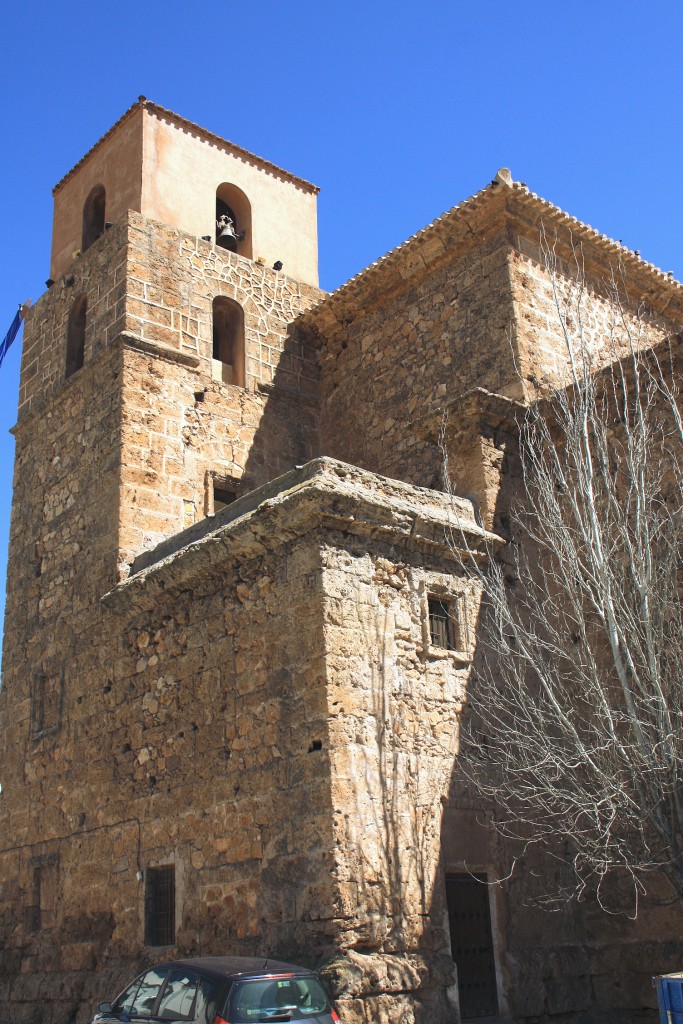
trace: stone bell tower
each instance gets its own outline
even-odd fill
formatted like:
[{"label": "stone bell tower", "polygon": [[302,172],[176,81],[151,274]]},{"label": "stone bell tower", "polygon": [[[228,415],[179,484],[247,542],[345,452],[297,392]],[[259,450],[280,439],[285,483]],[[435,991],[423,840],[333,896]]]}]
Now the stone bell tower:
[{"label": "stone bell tower", "polygon": [[[135,554],[213,512],[214,508],[315,454],[310,413],[315,378],[310,352],[288,340],[289,323],[318,297],[316,213],[317,188],[141,97],[56,186],[50,288],[26,322],[17,440],[18,489],[22,492],[24,445],[55,444],[45,482],[49,493],[60,479],[63,492],[55,500],[59,515],[82,522],[111,517],[97,532],[98,544],[82,536],[90,564],[108,548],[106,572],[111,572],[114,552],[120,573]],[[41,501],[36,476],[42,461],[33,459],[26,501]],[[85,496],[85,463],[93,463],[95,493]],[[94,428],[109,408],[105,439],[95,445]],[[21,520],[46,520],[43,514],[28,515],[21,498]],[[33,538],[34,560],[43,558],[40,538]]]},{"label": "stone bell tower", "polygon": [[91,806],[68,810],[63,795],[79,793],[73,773],[82,760],[83,739],[93,728],[111,689],[101,618],[101,597],[128,573],[132,558],[271,478],[316,455],[314,409],[316,380],[312,353],[289,333],[290,322],[317,299],[316,187],[141,97],[56,186],[50,286],[27,316],[22,360],[0,711],[0,949],[4,950],[0,976],[15,974],[26,957],[35,957],[36,970],[81,969],[74,945],[72,964],[50,962],[61,955],[44,935],[54,924],[54,899],[64,844],[80,829],[89,831]]}]

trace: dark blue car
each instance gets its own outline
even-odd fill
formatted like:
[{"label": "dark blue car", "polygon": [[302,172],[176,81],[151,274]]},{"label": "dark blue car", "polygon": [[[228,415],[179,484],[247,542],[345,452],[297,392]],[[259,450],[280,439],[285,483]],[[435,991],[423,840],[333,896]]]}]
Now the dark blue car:
[{"label": "dark blue car", "polygon": [[182,1022],[186,1024],[258,1024],[262,1022],[290,1022],[294,1024],[332,1024],[339,1021],[318,975],[308,969],[271,959],[232,957],[203,957],[159,964],[143,972],[111,1003],[100,1003],[92,1024],[160,1024],[164,1022]]}]

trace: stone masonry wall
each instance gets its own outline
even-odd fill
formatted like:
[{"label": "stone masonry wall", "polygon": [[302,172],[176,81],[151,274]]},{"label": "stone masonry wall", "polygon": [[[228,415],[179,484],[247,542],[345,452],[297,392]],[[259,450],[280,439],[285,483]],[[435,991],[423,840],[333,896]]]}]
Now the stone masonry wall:
[{"label": "stone masonry wall", "polygon": [[[65,696],[69,711],[46,744],[26,746],[25,733],[12,756],[26,771],[25,785],[4,775],[2,847],[0,851],[2,954],[0,1005],[17,1021],[89,1020],[96,1000],[114,992],[147,961],[171,954],[260,953],[313,961],[332,945],[327,908],[333,905],[327,723],[319,561],[315,543],[285,546],[281,553],[236,560],[228,571],[171,592],[150,611],[120,613],[103,606],[75,637],[77,653],[69,664]],[[153,950],[143,946],[144,883],[136,873],[164,863],[175,863],[177,943],[173,949]],[[40,911],[34,908],[35,866],[55,864],[54,891],[38,894]],[[22,832],[15,828],[24,803],[28,819]],[[6,689],[12,695],[17,678],[10,673]]]},{"label": "stone masonry wall", "polygon": [[[442,487],[444,464],[438,441],[440,427],[451,417],[459,421],[458,445],[449,452],[449,468],[455,492],[475,498],[484,510],[495,507],[498,465],[479,472],[492,459],[489,424],[482,434],[478,417],[463,423],[463,402],[475,388],[524,404],[568,382],[570,369],[562,320],[576,352],[581,331],[594,369],[628,350],[629,337],[637,347],[657,345],[680,332],[683,316],[682,300],[633,271],[612,264],[598,247],[575,242],[568,230],[556,233],[511,200],[511,207],[501,207],[473,246],[472,237],[461,233],[438,257],[406,259],[402,277],[395,269],[376,267],[374,282],[348,289],[346,308],[340,292],[300,321],[318,340],[321,372],[320,449],[375,471],[425,486]],[[547,267],[543,244],[555,261],[554,286]],[[618,282],[622,303],[614,302],[612,280]],[[380,288],[382,272],[387,278],[387,289]],[[541,243],[546,226],[551,242]]]},{"label": "stone masonry wall", "polygon": [[[504,841],[487,822],[487,811],[471,796],[462,776],[454,772],[441,838],[442,864],[447,873],[477,872],[486,875],[490,881],[503,880],[488,889],[493,914],[493,936],[500,987],[500,1012],[518,1020],[548,1021],[560,1016],[570,1024],[584,1024],[589,1020],[602,1024],[655,1019],[656,997],[650,981],[653,975],[675,971],[683,953],[683,946],[675,925],[681,908],[670,903],[670,890],[651,878],[647,896],[641,894],[637,918],[603,912],[594,892],[587,891],[580,901],[543,907],[540,901],[571,878],[569,863],[564,861],[565,851],[559,847],[556,858]],[[494,528],[508,540],[496,556],[511,566],[517,546],[529,540],[522,529],[510,519],[510,508],[522,498],[523,483],[514,418],[517,413],[513,405],[505,416],[504,406],[497,403],[498,427],[489,434],[490,449],[489,464],[498,468],[492,517]],[[620,903],[632,911],[626,887],[610,892],[606,882],[603,897],[613,908]],[[474,657],[470,687],[475,686],[482,651]],[[490,407],[487,414],[490,420],[495,408]]]},{"label": "stone masonry wall", "polygon": [[647,285],[617,263],[611,263],[599,252],[574,240],[568,231],[542,235],[543,226],[520,218],[512,223],[510,229],[513,245],[509,264],[516,314],[515,348],[520,377],[524,385],[524,398],[531,400],[569,382],[571,374],[569,346],[577,359],[583,346],[594,370],[628,354],[631,343],[636,351],[658,346],[679,333],[683,322],[683,303],[680,296]]},{"label": "stone masonry wall", "polygon": [[[30,311],[24,344],[0,718],[0,1016],[46,1024],[89,1020],[93,1003],[160,955],[222,952],[267,953],[312,963],[324,960],[348,1024],[445,1024],[457,1012],[444,902],[443,872],[468,863],[458,837],[471,828],[472,814],[453,780],[460,709],[470,674],[476,634],[477,596],[440,547],[418,535],[422,514],[410,518],[385,481],[376,524],[363,535],[347,495],[332,499],[325,514],[299,528],[268,499],[256,517],[171,559],[186,575],[154,589],[154,569],[134,575],[103,602],[102,596],[127,577],[134,557],[212,512],[212,480],[243,493],[321,452],[412,483],[441,488],[444,469],[436,438],[442,410],[477,387],[523,404],[567,372],[533,226],[505,214],[497,228],[478,236],[470,224],[455,244],[367,302],[336,308],[334,323],[321,311],[290,326],[320,293],[193,237],[130,213],[97,241]],[[536,883],[533,874],[512,879],[496,924],[498,965],[515,1016],[538,1021],[557,1013],[606,1019],[608,1005],[636,1014],[644,1004],[642,963],[673,964],[667,912],[653,909],[619,934],[590,907],[566,913],[558,927],[527,907]],[[486,489],[487,522],[502,528],[518,481],[506,411],[475,409],[467,475]],[[211,303],[218,294],[237,300],[245,311],[246,388],[213,381]],[[177,945],[162,951],[144,947],[144,871],[166,863],[175,864]],[[65,333],[70,308],[81,293],[88,299],[85,366],[65,382]],[[428,640],[427,594],[451,601],[458,627],[456,652],[435,651]],[[595,347],[610,319],[599,276],[591,265],[587,323]],[[482,857],[493,872],[506,868],[510,851],[482,844]],[[655,340],[680,321],[656,305]],[[562,268],[561,295],[570,294],[570,275]],[[320,344],[319,385],[312,342]],[[438,498],[421,491],[423,510]],[[456,437],[468,437],[466,416]]]},{"label": "stone masonry wall", "polygon": [[[152,351],[140,351],[128,344],[122,381],[123,429],[121,443],[126,455],[122,470],[121,515],[121,565],[129,563],[134,555],[212,512],[211,479],[241,495],[318,454],[315,418],[317,377],[313,350],[290,335],[289,322],[317,296],[319,291],[192,236],[130,214],[125,331],[169,354],[160,362]],[[235,387],[212,380],[212,301],[224,295],[243,306],[245,325],[246,388]],[[184,358],[173,363],[171,350]]]},{"label": "stone masonry wall", "polygon": [[[440,824],[458,750],[458,725],[471,665],[473,632],[480,597],[473,583],[454,571],[454,563],[419,552],[401,552],[360,541],[324,549],[325,626],[331,719],[330,734],[336,865],[343,911],[338,943],[345,953],[336,965],[341,1019],[355,1022],[400,1021],[433,1024],[455,1020],[457,997],[443,898]],[[433,646],[429,636],[428,595],[448,601],[457,638],[454,652]]]},{"label": "stone masonry wall", "polygon": [[[212,512],[211,482],[213,478],[242,494],[317,454],[316,408],[317,372],[313,350],[290,333],[290,322],[320,294],[318,290],[195,238],[130,212],[78,259],[29,314],[22,364],[20,420],[64,386],[66,333],[69,312],[77,295],[87,295],[85,367],[106,347],[124,344],[123,374],[112,378],[108,385],[118,392],[122,409],[121,520],[120,525],[121,573],[137,553]],[[240,303],[245,319],[246,388],[239,388],[212,380],[212,301],[222,295]]]},{"label": "stone masonry wall", "polygon": [[441,486],[441,458],[435,445],[426,443],[420,436],[419,422],[444,406],[448,400],[477,386],[496,391],[519,390],[507,333],[513,319],[506,238],[499,233],[474,249],[469,242],[462,253],[450,250],[448,259],[411,278],[407,284],[354,313],[348,324],[338,323],[322,336],[320,355],[321,377],[320,450],[375,471],[423,486]]},{"label": "stone masonry wall", "polygon": [[[49,959],[58,956],[58,944],[44,944],[39,927],[56,927],[55,906],[60,851],[57,838],[74,828],[62,801],[74,765],[88,764],[75,741],[81,716],[89,706],[96,674],[90,670],[90,662],[100,656],[90,645],[101,639],[97,629],[100,595],[115,582],[117,503],[120,452],[117,447],[119,404],[108,383],[120,372],[120,352],[110,348],[92,358],[88,375],[75,374],[53,397],[23,416],[17,429],[14,504],[12,518],[0,712],[0,758],[3,788],[0,803],[0,847],[3,851],[0,877],[0,975],[6,987],[11,977],[23,970],[26,983],[38,955]],[[98,774],[93,773],[92,786],[97,790]]]},{"label": "stone masonry wall", "polygon": [[[25,729],[11,755],[18,769],[3,789],[0,857],[1,1011],[19,1022],[87,1021],[97,1000],[117,990],[143,964],[165,956],[223,952],[274,955],[312,964],[325,961],[349,1022],[412,1020],[437,1024],[451,1020],[452,1004],[444,991],[453,980],[440,915],[432,922],[429,907],[438,857],[438,809],[454,754],[457,709],[470,654],[431,654],[425,639],[426,588],[462,592],[442,569],[424,570],[414,545],[430,548],[432,495],[362,478],[348,466],[329,473],[322,465],[322,489],[306,492],[296,479],[291,491],[215,528],[216,533],[131,577],[71,624],[75,647],[64,681],[64,715],[37,747]],[[144,946],[144,871],[166,863],[175,865],[177,942],[171,949]],[[386,818],[398,798],[405,826]],[[22,833],[11,827],[25,804],[29,810]],[[345,525],[360,533],[369,514],[366,538],[348,538]],[[16,694],[16,672],[2,694]],[[373,502],[369,513],[358,506],[360,499]],[[330,782],[333,759],[339,782]]]},{"label": "stone masonry wall", "polygon": [[[113,583],[119,542],[126,544],[129,559],[155,538],[179,531],[191,504],[193,517],[206,515],[207,472],[241,473],[253,448],[251,480],[257,482],[304,457],[314,445],[305,395],[296,393],[304,411],[297,419],[287,382],[282,389],[272,383],[272,361],[262,373],[269,383],[264,394],[210,382],[210,321],[195,321],[194,352],[203,338],[202,360],[184,366],[122,347],[119,339],[126,326],[154,336],[154,305],[147,280],[125,276],[131,272],[127,220],[112,227],[31,310],[25,330],[17,445],[3,673],[3,761],[24,787],[22,750],[35,757],[31,736],[40,736],[40,748],[52,749],[52,729],[75,700],[68,681],[72,662],[91,641],[91,626],[97,619],[97,601]],[[74,295],[87,294],[88,310],[84,367],[65,382],[66,324]],[[261,353],[261,337],[269,354],[287,342],[281,305],[279,327],[268,328],[267,309],[261,309],[265,335],[252,324],[251,352]],[[126,320],[126,303],[136,288],[150,299],[149,319]],[[27,790],[26,799],[11,806],[21,836],[35,810]],[[268,271],[274,287],[287,293],[289,302],[303,301],[301,288]],[[311,388],[312,370],[301,365],[296,372],[304,390]],[[190,470],[182,465],[185,449],[201,453]],[[120,494],[129,516],[121,529]],[[285,355],[283,373],[291,372],[294,356]],[[149,236],[145,235],[153,262],[159,256]],[[227,255],[241,274],[246,261]],[[161,361],[168,374],[168,389],[158,365]],[[181,345],[180,320],[174,338]],[[198,413],[199,395],[206,400]],[[255,266],[255,277],[266,273]]]},{"label": "stone masonry wall", "polygon": [[[17,430],[15,481],[8,576],[12,584],[8,589],[3,658],[1,762],[19,786],[21,799],[3,775],[3,810],[10,801],[13,841],[23,842],[34,825],[40,804],[28,784],[37,764],[52,757],[53,727],[58,726],[67,709],[64,695],[75,658],[88,642],[89,629],[101,595],[115,580],[116,535],[119,452],[115,442],[118,432],[118,403],[106,384],[117,371],[118,351],[102,352],[94,361],[87,379],[71,379],[46,409],[24,418]],[[56,812],[53,803],[43,808],[48,817]]]},{"label": "stone masonry wall", "polygon": [[227,296],[242,305],[245,315],[247,388],[274,383],[309,399],[316,396],[312,351],[302,346],[288,346],[289,326],[293,319],[322,295],[318,289],[287,277],[285,273],[276,271],[178,230],[128,212],[128,256],[124,329],[148,341],[162,343],[170,347],[199,357],[203,373],[209,377],[212,342],[211,308],[214,297]]},{"label": "stone masonry wall", "polygon": [[[186,691],[154,674],[143,710],[136,696],[144,643],[135,652],[130,682],[122,682],[127,647],[110,618],[103,618],[100,600],[138,551],[188,524],[210,512],[206,474],[235,477],[248,488],[303,460],[315,448],[311,413],[315,374],[310,352],[290,342],[286,321],[316,293],[271,271],[173,231],[147,225],[133,213],[102,236],[38,302],[27,320],[23,357],[0,717],[0,760],[2,764],[0,903],[0,1003],[20,1006],[19,1020],[47,987],[57,1000],[54,1020],[62,1020],[61,996],[74,1008],[86,998],[83,980],[106,948],[121,978],[137,966],[142,944],[137,930],[131,955],[126,920],[140,921],[135,865],[122,867],[134,847],[151,858],[176,854],[159,848],[162,835],[196,836],[195,808],[187,810],[188,826],[172,825],[177,807],[172,799],[159,822],[148,777],[163,770],[165,757],[176,770],[172,749],[148,748],[138,736],[151,730],[157,708],[171,702],[182,719],[177,725],[198,757],[214,743],[212,695],[222,686],[218,665],[257,688],[266,655],[264,631],[246,628],[244,644],[258,648],[258,657],[238,656],[220,593],[213,632],[225,639],[209,652],[201,602],[190,612],[180,607],[149,632],[153,646],[171,630],[170,650],[187,657],[193,687]],[[211,298],[227,292],[241,300],[246,313],[247,389],[214,383],[211,372]],[[247,943],[255,925],[239,924],[255,906],[250,869],[236,871],[218,890],[205,883],[193,907],[229,906],[236,939]],[[86,293],[88,306],[84,367],[65,380],[66,323],[75,296]],[[283,595],[279,689],[291,695],[288,671],[299,655],[283,652],[290,640],[305,659],[308,650]],[[244,861],[256,848],[258,829],[240,812],[238,833],[249,837],[237,853],[216,849],[206,860]],[[191,282],[199,280],[197,246],[201,246],[208,273],[194,308]],[[260,703],[239,720],[254,729],[262,707]],[[188,640],[177,640],[185,615],[192,624]],[[196,769],[182,771],[193,794]],[[320,717],[312,694],[305,715]],[[255,802],[255,791],[244,785],[245,805]],[[275,799],[264,774],[258,785]],[[197,710],[188,723],[186,700]],[[244,735],[231,736],[238,751]],[[135,789],[146,760],[141,791]],[[211,790],[206,800],[225,800]],[[304,601],[299,614],[312,617]],[[259,865],[273,860],[259,852]],[[219,773],[215,764],[206,789]],[[159,654],[149,654],[152,672]]]},{"label": "stone masonry wall", "polygon": [[118,337],[125,323],[126,273],[128,239],[125,221],[120,221],[108,231],[82,256],[73,261],[68,272],[58,279],[28,312],[24,329],[19,398],[19,421],[62,387],[65,379],[66,357],[66,339],[68,316],[78,296],[87,296],[87,309],[85,343],[85,363],[90,362],[102,349],[111,345]]},{"label": "stone masonry wall", "polygon": [[[361,464],[413,482],[439,487],[442,457],[436,445],[442,408],[450,406],[455,432],[446,432],[451,477],[456,493],[477,497],[486,523],[509,539],[509,510],[520,482],[514,418],[528,402],[567,381],[569,368],[558,309],[540,243],[540,225],[508,216],[505,233],[497,236],[498,252],[490,253],[482,241],[483,261],[473,254],[414,273],[402,288],[394,288],[365,304],[351,294],[347,317],[340,301],[333,321],[314,311],[312,317],[321,330],[321,448],[327,452],[331,441]],[[625,923],[616,936],[610,919],[589,902],[552,916],[532,906],[549,870],[547,862],[532,857],[496,897],[496,948],[503,995],[502,1012],[540,1020],[564,1012],[572,1021],[609,1020],[651,1012],[655,1005],[648,975],[674,969],[680,945],[670,933],[671,915],[650,901],[642,906],[637,923]],[[683,317],[679,298],[610,266],[597,249],[577,250],[583,273],[579,320],[578,285],[567,237],[557,242],[555,287],[569,335],[582,329],[594,368],[626,351],[627,329],[638,346],[657,346],[678,334]],[[490,836],[474,862],[464,836],[473,834],[472,817],[483,812],[458,804],[459,792],[453,787],[450,827],[443,834],[441,852],[448,870],[465,871],[475,862],[493,878],[506,877],[514,855]],[[466,309],[481,330],[470,350],[464,343],[470,321],[457,315],[454,300],[463,281],[469,282]],[[502,394],[503,401],[472,400],[469,412],[462,400],[474,387]],[[609,279],[614,268],[624,299],[621,310],[614,305]],[[384,643],[383,634],[359,647],[377,653]],[[339,692],[353,693],[364,668],[357,666],[355,676]],[[400,819],[396,805],[386,819],[392,829]],[[444,898],[437,878],[434,888],[435,905]],[[407,983],[396,966],[397,992]],[[363,877],[362,866],[355,865],[348,878]],[[452,356],[472,352],[471,362]],[[400,792],[409,792],[411,782],[403,780]],[[402,864],[411,847],[404,839]],[[335,779],[346,774],[335,762]],[[382,902],[388,893],[370,890]],[[375,919],[366,914],[365,932]]]},{"label": "stone masonry wall", "polygon": [[[653,891],[641,902],[636,920],[606,913],[588,891],[580,902],[561,903],[549,908],[539,903],[552,887],[570,876],[560,848],[554,860],[531,848],[515,863],[521,849],[502,840],[488,823],[485,809],[465,797],[463,780],[455,776],[444,818],[441,845],[443,869],[447,874],[473,873],[487,875],[499,991],[500,1014],[518,1021],[551,1021],[559,1016],[569,1024],[585,1024],[589,1021],[601,1024],[655,1020],[656,996],[651,984],[652,975],[677,971],[683,949],[675,924],[679,911],[668,902],[666,893]],[[453,957],[457,961],[458,934],[453,937]]]},{"label": "stone masonry wall", "polygon": [[120,539],[120,570],[124,576],[134,556],[213,512],[212,489],[215,482],[241,495],[318,454],[313,403],[274,386],[266,392],[248,390],[213,382],[198,368],[193,368],[126,346],[122,379],[123,410],[121,443],[125,454],[121,480]]}]

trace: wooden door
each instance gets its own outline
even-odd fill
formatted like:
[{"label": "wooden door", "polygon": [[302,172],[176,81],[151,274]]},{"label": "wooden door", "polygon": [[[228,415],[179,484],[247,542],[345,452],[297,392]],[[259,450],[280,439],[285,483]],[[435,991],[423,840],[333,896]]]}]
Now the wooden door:
[{"label": "wooden door", "polygon": [[497,991],[488,886],[484,875],[453,874],[446,877],[446,890],[452,954],[457,967],[461,1016],[464,1020],[495,1016],[498,1012]]}]

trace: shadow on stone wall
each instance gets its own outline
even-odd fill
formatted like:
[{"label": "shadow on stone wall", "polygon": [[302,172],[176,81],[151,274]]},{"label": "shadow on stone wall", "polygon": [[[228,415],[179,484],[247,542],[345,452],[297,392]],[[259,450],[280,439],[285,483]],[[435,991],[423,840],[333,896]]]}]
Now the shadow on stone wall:
[{"label": "shadow on stone wall", "polygon": [[[624,1020],[656,1021],[656,1001],[651,984],[652,975],[678,970],[683,959],[683,945],[673,933],[673,914],[653,897],[643,898],[637,920],[610,915],[601,909],[595,893],[587,891],[581,899],[544,907],[542,900],[550,892],[566,888],[572,860],[561,843],[556,857],[501,836],[491,823],[491,808],[484,806],[456,763],[449,789],[449,799],[440,830],[442,866],[435,885],[431,916],[443,919],[446,913],[445,874],[467,872],[487,876],[500,1009],[516,1020],[548,1021],[560,1017],[568,1024],[616,1024]],[[507,417],[500,418],[494,430],[473,424],[473,432],[482,435],[481,451],[494,453],[483,477],[491,489],[482,504],[489,528],[508,542],[496,555],[514,578],[515,547],[524,541],[518,534],[510,511],[522,492],[523,482],[514,409]],[[471,467],[466,467],[466,479],[458,480],[457,452],[449,452],[452,492],[459,494],[471,484]],[[477,642],[468,687],[470,696],[476,693],[478,676],[484,671],[482,643]],[[481,607],[474,633],[480,639],[485,626]]]},{"label": "shadow on stone wall", "polygon": [[245,466],[240,493],[245,493],[320,455],[317,428],[319,401],[318,372],[314,350],[295,324],[289,324],[282,354],[270,385],[255,384],[256,392],[264,398],[265,406]]}]

